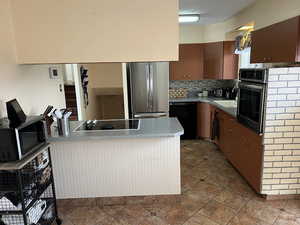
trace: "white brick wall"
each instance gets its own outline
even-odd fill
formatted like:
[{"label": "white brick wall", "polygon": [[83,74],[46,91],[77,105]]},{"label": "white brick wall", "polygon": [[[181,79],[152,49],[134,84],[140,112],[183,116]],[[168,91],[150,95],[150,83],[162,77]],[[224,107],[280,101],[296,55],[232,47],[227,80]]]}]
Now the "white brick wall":
[{"label": "white brick wall", "polygon": [[300,110],[300,67],[298,68],[273,68],[269,70],[267,97],[264,134],[263,142],[264,146],[264,155],[262,189],[262,194],[273,195],[300,194]]}]

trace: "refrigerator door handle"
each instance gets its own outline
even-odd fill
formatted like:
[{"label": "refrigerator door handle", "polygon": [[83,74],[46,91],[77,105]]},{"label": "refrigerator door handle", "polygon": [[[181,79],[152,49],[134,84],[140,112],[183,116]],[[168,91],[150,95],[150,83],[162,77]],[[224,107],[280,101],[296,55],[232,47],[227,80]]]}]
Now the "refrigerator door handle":
[{"label": "refrigerator door handle", "polygon": [[153,75],[154,77],[153,71],[154,73],[153,68],[153,64],[149,64],[149,68],[150,80],[150,105],[151,111],[153,111],[153,107],[154,101],[153,103],[154,99],[153,99],[154,97],[154,92],[153,94],[154,88],[154,80]]},{"label": "refrigerator door handle", "polygon": [[146,99],[147,103],[147,111],[149,111],[150,103],[149,105],[150,101],[150,94],[149,96],[150,92],[150,75],[149,64],[146,64],[146,85],[147,91],[146,89],[147,93],[147,101]]}]

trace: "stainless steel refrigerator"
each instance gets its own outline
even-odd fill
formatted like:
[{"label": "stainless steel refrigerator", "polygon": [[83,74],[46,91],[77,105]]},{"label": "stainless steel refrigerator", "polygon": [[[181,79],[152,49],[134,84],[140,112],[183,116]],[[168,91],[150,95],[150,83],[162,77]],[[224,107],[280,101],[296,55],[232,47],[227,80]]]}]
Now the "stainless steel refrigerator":
[{"label": "stainless steel refrigerator", "polygon": [[128,97],[129,101],[129,112],[131,118],[146,118],[167,117],[169,114],[169,94],[168,96],[169,88],[169,62],[153,62],[149,63],[128,63],[127,66]]}]

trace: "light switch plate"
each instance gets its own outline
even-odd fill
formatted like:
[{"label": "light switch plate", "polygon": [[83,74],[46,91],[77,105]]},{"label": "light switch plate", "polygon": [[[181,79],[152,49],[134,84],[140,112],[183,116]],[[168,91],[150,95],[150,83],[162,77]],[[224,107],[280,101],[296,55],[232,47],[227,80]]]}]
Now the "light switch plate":
[{"label": "light switch plate", "polygon": [[49,71],[50,79],[58,79],[59,77],[59,71],[57,67],[49,67]]}]

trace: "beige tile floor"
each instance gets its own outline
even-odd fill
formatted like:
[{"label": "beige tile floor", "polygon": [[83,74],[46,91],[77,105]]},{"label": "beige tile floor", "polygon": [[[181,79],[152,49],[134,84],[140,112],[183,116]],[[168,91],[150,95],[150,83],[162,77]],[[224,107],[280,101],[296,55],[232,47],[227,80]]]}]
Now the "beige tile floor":
[{"label": "beige tile floor", "polygon": [[182,186],[182,195],[174,198],[174,196],[168,197],[164,196],[160,198],[148,197],[142,199],[138,197],[120,198],[109,199],[109,201],[101,199],[102,204],[97,204],[97,200],[81,200],[75,204],[71,202],[67,204],[60,202],[58,207],[60,216],[63,220],[65,225],[300,225],[300,200],[286,200],[266,201],[255,194],[249,186],[225,159],[223,155],[216,148],[213,144],[204,141],[197,140],[193,141],[182,141],[181,152]]}]

